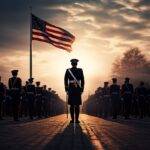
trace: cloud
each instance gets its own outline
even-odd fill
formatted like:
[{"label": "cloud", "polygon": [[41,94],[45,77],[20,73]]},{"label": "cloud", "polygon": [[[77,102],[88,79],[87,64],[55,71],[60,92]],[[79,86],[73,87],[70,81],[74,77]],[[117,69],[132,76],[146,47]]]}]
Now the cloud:
[{"label": "cloud", "polygon": [[[32,3],[33,8],[33,12],[40,17],[52,23],[66,28],[70,30],[76,34],[78,34],[78,30],[83,26],[87,26],[83,30],[83,35],[88,32],[88,30],[95,32],[95,37],[100,36],[105,36],[105,38],[115,37],[118,36],[124,40],[140,40],[144,42],[148,42],[149,38],[146,34],[144,37],[144,30],[149,28],[149,15],[150,17],[149,8],[149,2],[145,0],[130,0],[126,1],[122,0],[88,0],[90,1],[84,0],[64,0],[66,1],[59,0],[50,0],[52,1],[47,0],[43,1],[39,0],[33,0]],[[1,23],[1,29],[0,46],[4,49],[8,47],[8,42],[12,47],[14,49],[19,49],[24,47],[28,44],[29,30],[29,1],[20,0],[16,0],[12,2],[7,0],[3,1],[0,7],[0,16],[3,21]],[[110,31],[113,34],[109,34]],[[102,30],[98,32],[97,30]],[[84,38],[84,36],[81,37]]]},{"label": "cloud", "polygon": [[[149,37],[150,29],[150,0],[43,0],[32,0],[33,13],[43,19],[51,23],[66,29],[75,35],[76,39],[74,45],[74,49],[76,49],[80,52],[85,52],[95,54],[94,57],[97,56],[97,65],[99,65],[98,59],[100,61],[102,56],[112,62],[113,58],[112,57],[119,55],[129,48],[134,46],[139,47],[150,59],[149,47],[150,35]],[[9,73],[8,73],[13,66],[21,69],[24,66],[16,65],[20,63],[20,59],[14,59],[20,56],[19,55],[28,62],[29,36],[29,28],[30,24],[29,13],[29,6],[31,1],[27,0],[6,0],[1,2],[0,9],[0,20],[1,18],[0,27],[1,25],[0,32],[1,33],[0,40],[0,55],[4,58],[0,60],[0,70],[6,75],[4,76],[9,76]],[[50,49],[52,53],[55,48],[50,45],[47,45],[42,43],[34,42],[34,50],[37,51],[44,52]],[[43,58],[41,61],[44,63]],[[23,63],[24,65],[28,65]]]}]

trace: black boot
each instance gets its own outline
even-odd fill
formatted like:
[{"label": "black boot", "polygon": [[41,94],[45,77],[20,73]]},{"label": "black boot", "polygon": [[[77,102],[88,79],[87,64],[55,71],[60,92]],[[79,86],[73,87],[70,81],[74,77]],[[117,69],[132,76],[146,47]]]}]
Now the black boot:
[{"label": "black boot", "polygon": [[74,106],[70,106],[70,111],[71,119],[70,123],[74,123]]},{"label": "black boot", "polygon": [[76,123],[80,123],[79,118],[79,114],[80,110],[79,106],[75,106],[75,115]]}]

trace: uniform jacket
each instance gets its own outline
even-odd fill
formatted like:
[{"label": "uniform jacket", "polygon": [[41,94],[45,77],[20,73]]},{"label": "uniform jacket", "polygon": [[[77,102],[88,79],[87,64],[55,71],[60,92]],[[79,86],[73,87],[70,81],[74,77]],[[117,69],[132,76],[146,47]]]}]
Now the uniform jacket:
[{"label": "uniform jacket", "polygon": [[65,89],[68,94],[68,104],[71,105],[81,105],[82,101],[81,103],[81,95],[84,89],[84,77],[83,70],[81,68],[77,68],[73,67],[70,69],[73,74],[80,83],[81,87],[80,85],[80,88],[78,84],[71,83],[74,82],[74,78],[73,78],[67,68],[64,79]]},{"label": "uniform jacket", "polygon": [[17,97],[20,96],[22,87],[22,80],[18,77],[12,77],[11,79],[10,77],[8,83],[11,96],[15,97],[16,95]]},{"label": "uniform jacket", "polygon": [[130,84],[123,84],[122,86],[122,90],[121,91],[122,95],[129,94],[133,94],[134,91],[133,86],[133,85],[129,83]]}]

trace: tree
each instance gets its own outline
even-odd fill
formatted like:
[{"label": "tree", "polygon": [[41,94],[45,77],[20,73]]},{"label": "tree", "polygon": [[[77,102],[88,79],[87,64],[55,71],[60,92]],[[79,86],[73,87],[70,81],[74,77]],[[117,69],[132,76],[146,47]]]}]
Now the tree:
[{"label": "tree", "polygon": [[123,54],[123,57],[116,59],[114,63],[113,64],[112,71],[112,75],[118,77],[116,78],[122,79],[126,77],[130,77],[131,78],[135,81],[139,80],[150,81],[149,77],[150,73],[150,61],[148,61],[145,57],[145,55],[141,53],[141,51],[137,48],[132,48],[128,50]]}]

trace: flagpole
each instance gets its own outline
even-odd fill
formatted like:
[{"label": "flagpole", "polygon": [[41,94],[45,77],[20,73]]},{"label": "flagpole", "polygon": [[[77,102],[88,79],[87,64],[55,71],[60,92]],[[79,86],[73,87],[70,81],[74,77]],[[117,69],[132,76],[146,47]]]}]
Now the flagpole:
[{"label": "flagpole", "polygon": [[32,78],[32,6],[30,6],[30,55],[29,59],[30,65],[29,63],[30,69],[30,78]]}]

